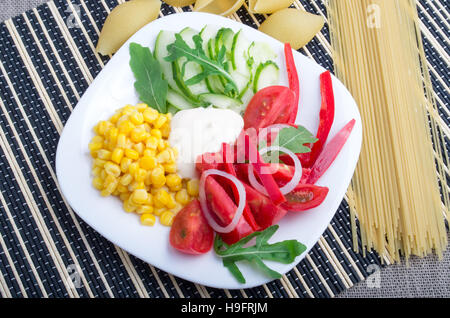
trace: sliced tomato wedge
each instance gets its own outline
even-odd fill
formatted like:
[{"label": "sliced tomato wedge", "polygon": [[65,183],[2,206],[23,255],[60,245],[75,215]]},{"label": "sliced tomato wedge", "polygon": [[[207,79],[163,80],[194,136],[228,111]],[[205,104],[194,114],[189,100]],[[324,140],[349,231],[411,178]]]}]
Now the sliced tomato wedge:
[{"label": "sliced tomato wedge", "polygon": [[182,210],[178,212],[174,219],[170,232],[169,239],[171,246],[183,253],[192,254],[202,254],[207,252],[212,248],[214,237],[214,231],[209,225],[201,210],[200,204],[198,200],[193,200],[186,206]]},{"label": "sliced tomato wedge", "polygon": [[[236,204],[231,198],[229,194],[219,182],[214,177],[210,176],[206,178],[205,185],[205,191],[208,207],[213,216],[216,220],[216,222],[222,226],[226,226],[230,224],[236,212],[237,208]],[[238,241],[242,238],[254,232],[253,228],[249,224],[243,216],[242,216],[234,230],[228,233],[219,233],[225,243],[232,244]]]},{"label": "sliced tomato wedge", "polygon": [[275,205],[272,200],[267,197],[254,189],[250,185],[243,183],[246,191],[247,203],[250,209],[257,224],[263,229],[264,229],[276,223],[288,212],[279,205]]},{"label": "sliced tomato wedge", "polygon": [[253,97],[249,103],[244,114],[244,129],[253,128],[258,131],[260,129],[276,123],[288,123],[291,115],[292,104],[295,104],[295,95],[288,87],[282,86],[269,86],[258,91]]},{"label": "sliced tomato wedge", "polygon": [[308,184],[299,184],[293,191],[285,195],[287,201],[281,205],[285,209],[289,211],[295,212],[307,210],[316,207],[322,203],[325,199],[329,191],[328,187],[322,187],[314,185]]},{"label": "sliced tomato wedge", "polygon": [[[275,181],[279,187],[282,187],[288,183],[292,178],[294,174],[295,169],[293,166],[285,164],[269,163],[270,171],[274,171],[272,175],[274,177]],[[236,164],[235,168],[238,178],[243,181],[249,183],[248,176],[248,168],[249,164]],[[305,184],[309,178],[312,169],[306,168],[302,168],[302,175],[301,179],[299,183],[301,184]]]},{"label": "sliced tomato wedge", "polygon": [[223,163],[221,151],[216,153],[205,153],[197,158],[196,163],[196,169],[199,173],[201,175],[203,171],[211,169],[217,169],[222,170],[222,163]]}]

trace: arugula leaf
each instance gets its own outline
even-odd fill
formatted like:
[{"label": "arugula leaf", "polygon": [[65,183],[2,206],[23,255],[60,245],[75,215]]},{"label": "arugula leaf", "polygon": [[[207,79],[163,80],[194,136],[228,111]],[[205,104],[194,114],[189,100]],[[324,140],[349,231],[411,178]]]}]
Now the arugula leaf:
[{"label": "arugula leaf", "polygon": [[[214,249],[217,255],[222,258],[223,264],[240,283],[246,283],[245,279],[235,262],[242,261],[247,261],[253,264],[271,278],[281,278],[281,274],[269,268],[262,260],[269,260],[287,264],[292,263],[298,255],[302,254],[306,250],[306,246],[295,240],[287,240],[269,245],[268,241],[278,229],[279,225],[274,225],[262,231],[255,232],[243,238],[239,241],[231,245],[227,245],[217,234],[214,243]],[[256,238],[254,245],[245,247],[253,238]]]},{"label": "arugula leaf", "polygon": [[134,74],[136,80],[134,84],[135,88],[138,93],[140,100],[161,113],[167,113],[167,105],[166,101],[168,88],[168,82],[163,77],[159,62],[155,59],[149,48],[140,45],[136,43],[131,43],[129,48],[130,52],[130,66]]},{"label": "arugula leaf", "polygon": [[198,35],[194,35],[193,40],[196,48],[191,48],[182,38],[180,34],[175,34],[175,42],[167,46],[167,48],[169,55],[165,59],[170,62],[173,62],[184,56],[187,61],[192,61],[198,63],[202,68],[202,72],[189,79],[184,83],[187,85],[192,85],[199,82],[209,76],[214,75],[218,75],[224,77],[226,81],[230,84],[234,91],[238,91],[238,89],[230,74],[226,70],[225,61],[224,59],[225,55],[224,48],[221,49],[217,60],[212,59],[207,56],[203,49],[202,38]]},{"label": "arugula leaf", "polygon": [[292,127],[287,127],[280,130],[275,140],[272,145],[286,148],[297,154],[302,153],[307,153],[311,151],[310,147],[304,145],[314,143],[319,140],[313,136],[305,127],[299,126],[298,128]]}]

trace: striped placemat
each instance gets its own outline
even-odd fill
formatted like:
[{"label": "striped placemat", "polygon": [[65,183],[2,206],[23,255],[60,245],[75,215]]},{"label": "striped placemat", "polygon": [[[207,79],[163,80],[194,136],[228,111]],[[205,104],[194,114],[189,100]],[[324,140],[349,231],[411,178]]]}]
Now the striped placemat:
[{"label": "striped placemat", "polygon": [[[80,97],[108,60],[96,54],[94,48],[102,25],[107,15],[121,0],[53,0],[23,14],[0,24],[0,164],[1,184],[0,203],[0,297],[228,297],[232,298],[251,297],[259,298],[274,297],[331,297],[364,279],[382,264],[375,252],[364,255],[353,253],[348,204],[344,199],[332,221],[319,241],[302,262],[279,280],[252,289],[223,290],[206,287],[177,278],[136,258],[109,242],[78,218],[60,193],[55,172],[55,154],[60,133]],[[449,14],[442,1],[420,0],[418,5],[426,53],[444,130],[446,142],[449,135],[449,88],[448,28]],[[333,69],[327,24],[324,28],[301,52],[328,69]],[[265,19],[264,15],[250,15],[245,6],[230,17],[256,28]],[[326,10],[322,1],[299,0],[294,2],[295,7],[326,16]],[[163,5],[161,15],[173,14],[191,8],[175,8]]]}]

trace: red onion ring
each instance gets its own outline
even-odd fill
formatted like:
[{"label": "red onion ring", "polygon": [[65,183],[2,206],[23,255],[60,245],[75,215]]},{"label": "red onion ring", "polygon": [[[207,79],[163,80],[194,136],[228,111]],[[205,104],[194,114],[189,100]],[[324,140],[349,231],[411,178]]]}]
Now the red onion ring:
[{"label": "red onion ring", "polygon": [[[298,157],[291,151],[283,147],[274,146],[270,146],[259,150],[261,156],[269,151],[280,151],[290,156],[294,163],[294,174],[291,180],[286,184],[279,189],[283,195],[287,194],[294,190],[299,183],[301,179],[302,175],[302,166],[300,161]],[[254,174],[253,166],[250,163],[248,166],[248,176],[250,184],[257,190],[263,194],[268,195],[267,191],[264,186],[259,183]]]},{"label": "red onion ring", "polygon": [[[245,207],[246,201],[246,194],[245,189],[241,181],[234,176],[228,173],[218,170],[214,169],[210,169],[203,172],[200,180],[199,189],[199,199],[203,213],[209,224],[216,232],[221,233],[228,233],[234,230],[242,215]],[[206,178],[211,175],[218,175],[224,177],[228,179],[235,184],[239,194],[239,201],[237,209],[235,214],[232,220],[228,225],[224,227],[219,225],[214,219],[207,205],[205,189]]]}]

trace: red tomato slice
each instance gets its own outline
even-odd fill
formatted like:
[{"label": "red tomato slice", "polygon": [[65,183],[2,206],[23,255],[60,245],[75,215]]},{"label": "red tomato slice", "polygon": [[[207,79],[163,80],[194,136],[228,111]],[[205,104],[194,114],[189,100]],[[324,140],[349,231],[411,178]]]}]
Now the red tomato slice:
[{"label": "red tomato slice", "polygon": [[295,95],[288,87],[280,86],[269,86],[258,91],[253,97],[249,103],[244,114],[244,129],[251,128],[258,130],[273,124],[280,123],[288,123],[290,118],[292,105],[295,103]]},{"label": "red tomato slice", "polygon": [[221,152],[216,152],[218,153],[205,153],[197,158],[196,163],[196,169],[199,173],[201,175],[203,171],[211,169],[221,169],[221,166],[223,161]]},{"label": "red tomato slice", "polygon": [[[268,165],[270,166],[270,171],[273,171],[273,176],[278,186],[282,187],[288,183],[292,179],[295,170],[293,166],[285,164],[280,164],[272,163]],[[248,168],[249,164],[236,164],[235,169],[237,173],[238,178],[243,181],[249,183],[248,176]],[[305,184],[309,178],[312,169],[306,168],[302,168],[302,175],[301,179],[299,183]]]},{"label": "red tomato slice", "polygon": [[[205,192],[209,210],[213,215],[218,223],[222,226],[230,224],[237,210],[237,206],[225,189],[216,179],[211,176],[206,178],[205,187]],[[236,228],[232,231],[228,233],[220,233],[221,236],[224,242],[228,244],[232,244],[238,241],[242,238],[254,232],[254,229],[249,225],[244,216],[242,216],[237,224]]]},{"label": "red tomato slice", "polygon": [[284,208],[289,211],[295,212],[307,210],[316,207],[322,203],[325,199],[329,191],[328,187],[322,187],[314,185],[308,184],[299,184],[293,191],[285,195],[287,201],[281,205]]},{"label": "red tomato slice", "polygon": [[250,186],[243,182],[246,192],[246,196],[248,205],[252,213],[257,224],[263,229],[264,229],[276,223],[288,212],[279,205],[275,205],[272,200],[267,197],[254,189]]},{"label": "red tomato slice", "polygon": [[212,248],[214,237],[214,231],[209,225],[201,210],[199,200],[193,200],[186,206],[175,216],[170,232],[169,240],[172,247],[184,253],[191,254],[202,254],[207,252]]}]

